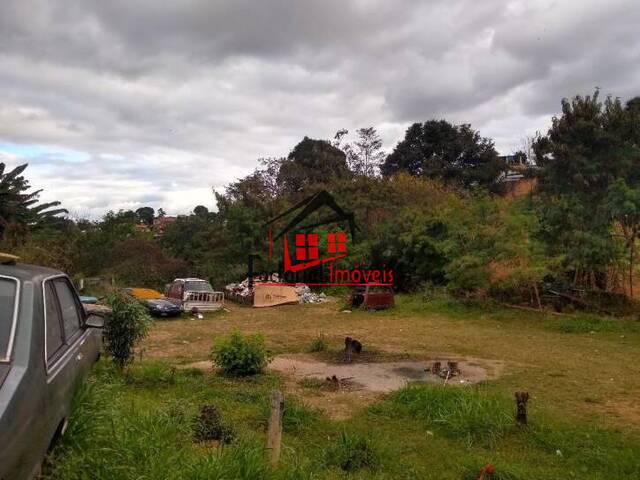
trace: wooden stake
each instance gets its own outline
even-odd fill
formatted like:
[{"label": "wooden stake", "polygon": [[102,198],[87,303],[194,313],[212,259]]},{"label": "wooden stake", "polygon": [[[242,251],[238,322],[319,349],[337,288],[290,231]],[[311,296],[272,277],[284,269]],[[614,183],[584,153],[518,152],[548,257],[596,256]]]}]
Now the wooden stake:
[{"label": "wooden stake", "polygon": [[277,465],[280,457],[281,449],[282,425],[284,406],[284,397],[281,391],[272,391],[271,404],[271,412],[268,424],[268,430],[267,447],[270,451],[270,461],[273,466]]},{"label": "wooden stake", "polygon": [[529,396],[528,392],[524,392],[515,392],[516,404],[516,420],[518,424],[523,425],[527,425],[527,404]]}]

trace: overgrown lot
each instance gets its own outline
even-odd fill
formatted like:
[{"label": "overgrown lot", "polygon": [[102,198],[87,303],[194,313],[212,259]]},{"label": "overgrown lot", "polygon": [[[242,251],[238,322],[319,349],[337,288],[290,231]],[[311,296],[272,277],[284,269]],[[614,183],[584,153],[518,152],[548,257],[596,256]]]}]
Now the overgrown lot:
[{"label": "overgrown lot", "polygon": [[[514,310],[498,310],[460,305],[444,297],[400,296],[394,311],[341,313],[339,304],[289,306],[262,310],[231,306],[231,312],[208,315],[202,320],[157,321],[127,376],[119,375],[107,359],[99,362],[87,387],[81,390],[67,435],[53,454],[47,476],[62,479],[211,479],[312,478],[475,479],[484,464],[494,464],[499,479],[563,479],[638,478],[640,474],[640,330],[638,321],[585,317],[552,317]],[[367,348],[392,356],[409,355],[418,358],[448,353],[504,362],[505,367],[500,378],[471,387],[413,385],[389,395],[362,400],[356,391],[346,419],[330,420],[330,412],[311,407],[311,396],[324,395],[312,386],[293,388],[290,379],[271,373],[240,379],[227,378],[210,371],[184,366],[207,360],[214,341],[234,330],[263,333],[272,354],[309,351],[318,335],[324,335],[330,353],[339,349],[346,334],[359,338]],[[286,398],[283,459],[278,469],[269,468],[264,445],[270,390],[283,388]],[[230,444],[193,441],[193,424],[202,405],[215,405],[234,433]],[[514,390],[530,391],[528,427],[514,426]]]}]

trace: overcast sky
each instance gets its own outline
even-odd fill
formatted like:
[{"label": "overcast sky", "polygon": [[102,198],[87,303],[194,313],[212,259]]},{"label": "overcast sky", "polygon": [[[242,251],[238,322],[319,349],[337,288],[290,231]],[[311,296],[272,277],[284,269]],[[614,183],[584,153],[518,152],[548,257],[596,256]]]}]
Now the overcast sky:
[{"label": "overcast sky", "polygon": [[546,130],[563,97],[594,92],[595,86],[624,100],[640,93],[640,7],[637,0],[511,0],[392,0],[202,0],[80,0],[76,1],[0,0],[0,161],[12,166],[28,161],[27,176],[34,187],[44,188],[43,200],[59,199],[75,215],[98,217],[109,209],[134,209],[147,204],[174,213],[187,212],[199,203],[214,209],[212,188],[222,191],[224,185],[253,171],[259,157],[285,156],[302,137],[331,138],[336,130],[375,126],[383,137],[385,150],[390,151],[410,123],[435,118],[472,124],[482,135],[493,138],[500,153],[511,153],[519,147],[524,136]]}]

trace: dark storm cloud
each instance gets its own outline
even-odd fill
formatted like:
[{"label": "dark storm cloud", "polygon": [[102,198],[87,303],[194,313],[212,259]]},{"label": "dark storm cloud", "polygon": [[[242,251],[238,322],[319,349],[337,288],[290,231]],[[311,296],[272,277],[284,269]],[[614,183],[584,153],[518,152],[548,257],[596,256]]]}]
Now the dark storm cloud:
[{"label": "dark storm cloud", "polygon": [[32,184],[45,188],[47,199],[60,198],[95,216],[109,208],[134,208],[146,203],[173,211],[187,211],[199,202],[212,206],[211,186],[219,190],[226,184],[254,169],[256,157],[285,155],[304,135],[327,139],[338,129],[373,125],[379,128],[389,150],[410,122],[440,117],[473,124],[483,135],[495,138],[498,147],[506,153],[519,145],[521,137],[545,128],[563,96],[591,93],[595,87],[625,98],[639,93],[640,75],[640,11],[635,1],[524,1],[312,0],[160,1],[10,0],[0,3],[0,159],[12,164],[29,159]]}]

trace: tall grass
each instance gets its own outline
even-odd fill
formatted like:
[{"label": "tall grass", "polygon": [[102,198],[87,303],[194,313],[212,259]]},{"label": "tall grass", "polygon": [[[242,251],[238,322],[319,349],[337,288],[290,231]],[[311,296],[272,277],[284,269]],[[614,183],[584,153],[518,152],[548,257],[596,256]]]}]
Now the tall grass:
[{"label": "tall grass", "polygon": [[325,334],[320,334],[314,338],[309,347],[309,352],[325,352],[328,348],[328,342],[327,338]]},{"label": "tall grass", "polygon": [[442,385],[427,386],[423,385],[410,385],[392,395],[392,404],[398,411],[418,418],[436,427],[440,427],[443,432],[464,439],[470,444],[479,440],[487,440],[494,442],[503,437],[513,426],[513,415],[506,401],[494,395],[483,395],[477,389]]},{"label": "tall grass", "polygon": [[[437,478],[474,479],[483,465],[490,462],[496,466],[495,479],[519,480],[532,478],[559,479],[640,478],[640,443],[636,433],[602,428],[585,421],[570,422],[553,416],[547,418],[536,401],[528,427],[518,429],[514,424],[514,402],[510,395],[495,394],[493,388],[483,386],[473,387],[422,385],[412,384],[350,419],[334,422],[290,395],[285,400],[283,451],[280,468],[270,468],[265,447],[264,427],[267,419],[269,392],[277,385],[278,377],[267,374],[243,379],[197,374],[191,371],[178,369],[174,372],[164,364],[151,362],[132,365],[128,379],[117,373],[110,362],[102,361],[97,364],[90,382],[78,391],[67,433],[53,453],[53,465],[45,473],[45,478],[60,480],[157,480],[223,479],[308,480],[312,478],[389,478],[400,479]],[[237,430],[237,439],[231,444],[216,447],[210,442],[194,442],[191,421],[201,406],[210,403],[220,407],[221,415]]]},{"label": "tall grass", "polygon": [[379,447],[373,442],[371,438],[355,433],[349,433],[343,430],[336,440],[335,439],[325,451],[325,461],[327,466],[336,466],[347,472],[351,472],[366,468],[366,469],[373,470],[377,469],[380,464],[380,458]]},{"label": "tall grass", "polygon": [[593,332],[628,333],[640,332],[640,322],[631,320],[616,319],[585,315],[559,319],[547,322],[547,329],[554,331],[558,331],[564,333],[589,333]]}]

